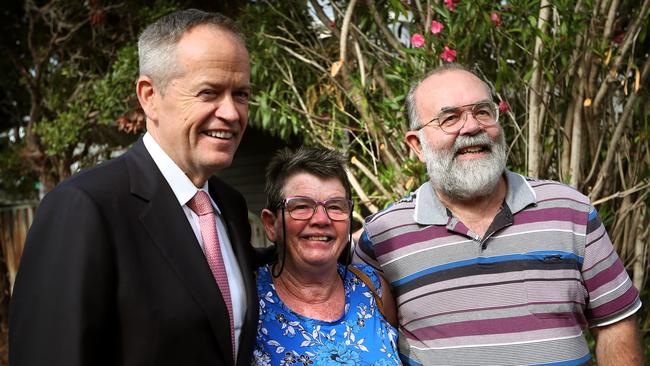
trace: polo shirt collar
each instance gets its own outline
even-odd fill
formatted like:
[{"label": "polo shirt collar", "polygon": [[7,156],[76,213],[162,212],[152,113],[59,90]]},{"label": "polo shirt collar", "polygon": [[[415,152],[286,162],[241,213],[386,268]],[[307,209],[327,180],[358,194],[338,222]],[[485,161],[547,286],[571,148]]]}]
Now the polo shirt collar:
[{"label": "polo shirt collar", "polygon": [[[438,198],[433,189],[430,181],[428,181],[420,186],[416,192],[414,216],[414,221],[419,224],[424,225],[447,225],[449,220],[447,209]],[[507,192],[505,202],[509,208],[513,215],[530,205],[536,203],[536,196],[532,188],[523,176],[507,170],[504,172],[507,183]]]},{"label": "polo shirt collar", "polygon": [[528,206],[536,204],[537,202],[536,194],[525,177],[516,173],[506,170],[505,174],[508,188],[505,202],[511,210],[512,214],[514,214],[522,210]]},{"label": "polo shirt collar", "polygon": [[418,189],[415,196],[415,200],[414,221],[422,225],[446,225],[449,219],[446,207],[440,202],[431,185],[430,180],[421,185]]}]

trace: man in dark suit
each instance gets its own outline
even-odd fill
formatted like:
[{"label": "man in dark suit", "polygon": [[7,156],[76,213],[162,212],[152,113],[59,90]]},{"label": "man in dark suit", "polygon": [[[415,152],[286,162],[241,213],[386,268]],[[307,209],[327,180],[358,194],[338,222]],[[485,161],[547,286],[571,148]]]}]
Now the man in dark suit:
[{"label": "man in dark suit", "polygon": [[[211,175],[230,164],[247,125],[250,68],[248,54],[242,37],[230,20],[220,15],[194,10],[185,10],[168,15],[148,27],[139,38],[140,75],[136,87],[138,97],[147,117],[147,133],[125,155],[96,167],[83,171],[62,183],[43,199],[29,233],[15,285],[10,312],[10,365],[249,365],[257,322],[257,305],[246,203],[239,193]],[[192,204],[199,196],[207,197],[209,225]]]}]

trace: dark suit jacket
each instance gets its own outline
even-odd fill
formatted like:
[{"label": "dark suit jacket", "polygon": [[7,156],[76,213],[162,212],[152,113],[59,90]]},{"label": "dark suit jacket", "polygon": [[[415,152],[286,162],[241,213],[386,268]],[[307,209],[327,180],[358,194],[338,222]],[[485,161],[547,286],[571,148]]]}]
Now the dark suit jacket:
[{"label": "dark suit jacket", "polygon": [[[28,235],[10,306],[10,365],[17,366],[56,365],[66,366],[85,365],[233,365],[228,312],[202,251],[178,201],[140,139],[125,155],[97,167],[86,170],[63,182],[43,199]],[[241,338],[237,365],[249,365],[257,326],[257,298],[253,274],[256,264],[252,261],[246,203],[239,193],[213,176],[209,181],[210,193],[224,216],[229,236],[243,276],[248,303]]]}]

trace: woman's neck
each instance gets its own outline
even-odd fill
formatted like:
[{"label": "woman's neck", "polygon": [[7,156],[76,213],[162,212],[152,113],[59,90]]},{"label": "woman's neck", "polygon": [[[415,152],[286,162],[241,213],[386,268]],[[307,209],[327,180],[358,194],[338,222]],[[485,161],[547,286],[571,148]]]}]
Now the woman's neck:
[{"label": "woman's neck", "polygon": [[336,266],[311,270],[305,268],[297,269],[293,265],[287,264],[275,283],[277,288],[278,284],[288,291],[292,297],[304,302],[315,303],[326,301],[342,282]]},{"label": "woman's neck", "polygon": [[340,318],[345,302],[345,297],[343,283],[336,266],[321,271],[319,275],[311,274],[310,276],[310,271],[297,271],[291,266],[286,266],[278,278],[273,278],[273,283],[277,293],[281,300],[291,309],[295,312],[308,317],[321,320],[331,321]]}]

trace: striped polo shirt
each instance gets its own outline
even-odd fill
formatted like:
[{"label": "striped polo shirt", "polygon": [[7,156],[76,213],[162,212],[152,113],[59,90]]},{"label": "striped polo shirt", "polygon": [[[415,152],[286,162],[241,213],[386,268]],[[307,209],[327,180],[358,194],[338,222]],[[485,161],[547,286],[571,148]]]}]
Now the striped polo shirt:
[{"label": "striped polo shirt", "polygon": [[507,195],[501,209],[483,237],[478,236],[452,215],[438,199],[428,181],[407,197],[367,219],[364,234],[355,249],[356,261],[363,261],[381,270],[392,286],[398,309],[400,328],[399,348],[404,363],[408,365],[577,365],[591,364],[591,357],[583,332],[585,328],[610,324],[633,314],[641,307],[639,296],[615,251],[595,209],[584,195],[558,182],[535,180],[507,171]]}]

